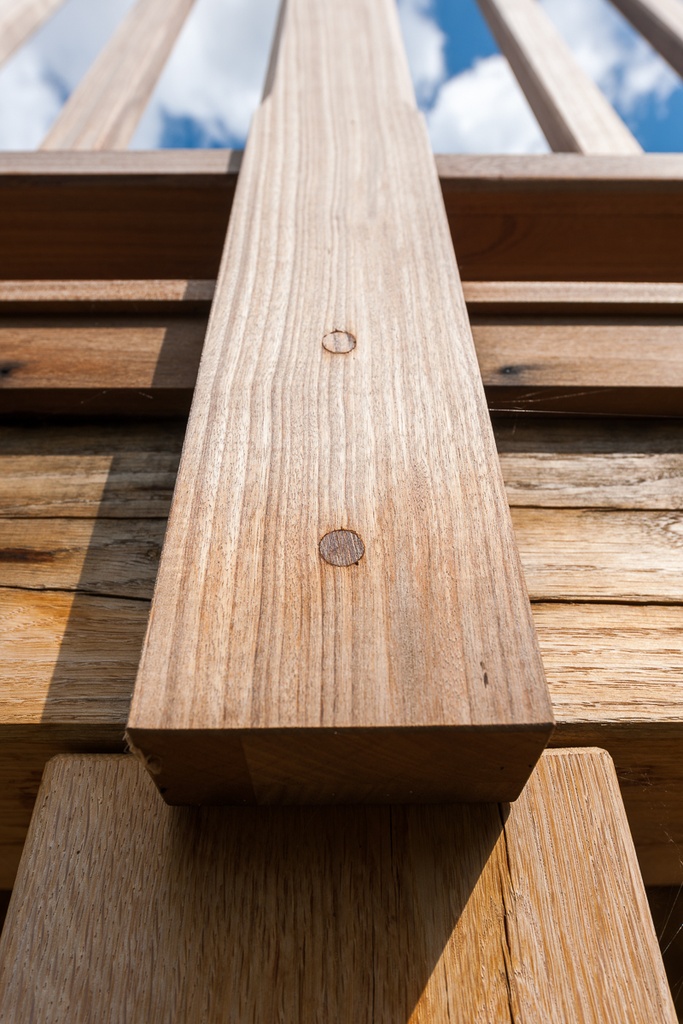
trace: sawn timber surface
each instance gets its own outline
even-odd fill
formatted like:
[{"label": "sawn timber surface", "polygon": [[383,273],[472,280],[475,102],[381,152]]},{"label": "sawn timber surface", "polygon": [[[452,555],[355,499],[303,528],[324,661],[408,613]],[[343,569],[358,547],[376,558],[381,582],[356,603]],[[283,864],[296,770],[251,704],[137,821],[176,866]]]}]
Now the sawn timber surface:
[{"label": "sawn timber surface", "polygon": [[675,1015],[612,764],[603,750],[547,751],[512,808],[489,804],[429,807],[315,808],[168,808],[134,758],[63,756],[49,763],[0,946],[0,1020],[13,1024],[30,1010],[55,1024],[90,1023],[94,1004],[102,1024],[113,1024],[150,1015],[192,1023],[350,1019],[360,1022],[508,1022],[581,1020],[588,1024],[675,1024]]}]

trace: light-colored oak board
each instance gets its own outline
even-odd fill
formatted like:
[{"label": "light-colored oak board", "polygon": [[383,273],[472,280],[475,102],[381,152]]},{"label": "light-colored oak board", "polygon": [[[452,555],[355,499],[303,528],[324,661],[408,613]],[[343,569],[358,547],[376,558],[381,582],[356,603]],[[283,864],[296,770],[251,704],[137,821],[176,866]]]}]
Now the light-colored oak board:
[{"label": "light-colored oak board", "polygon": [[675,1015],[612,764],[604,751],[547,752],[510,813],[494,804],[429,807],[250,809],[243,808],[175,809],[164,806],[150,781],[130,757],[59,757],[50,762],[44,779],[2,938],[0,1020],[21,1017],[25,1007],[69,1024],[90,1021],[94,1004],[102,1024],[111,1024],[148,1014],[188,1022],[286,1020],[425,1021],[565,1021],[673,1024]]},{"label": "light-colored oak board", "polygon": [[18,425],[0,424],[0,518],[106,517],[139,519],[167,517],[177,472],[185,426],[183,421],[168,420],[160,423],[84,421],[80,424],[38,422]]},{"label": "light-colored oak board", "polygon": [[0,14],[0,66],[50,17],[62,6],[65,0],[10,0],[3,4]]},{"label": "light-colored oak board", "polygon": [[82,722],[70,723],[41,722],[30,724],[0,724],[0,888],[10,890],[13,886],[45,765],[54,755],[66,753],[121,753],[123,749],[123,721],[98,724],[93,719],[86,724]]},{"label": "light-colored oak board", "polygon": [[112,597],[151,599],[166,523],[163,519],[122,520],[106,518],[62,519],[0,519],[0,588],[21,588],[41,590],[66,590]]},{"label": "light-colored oak board", "polygon": [[582,724],[574,725],[567,721],[559,725],[550,743],[557,748],[600,745],[608,750],[615,763],[621,791],[643,876],[649,885],[683,884],[683,722],[667,724],[643,721],[620,725],[613,723],[590,725]]},{"label": "light-colored oak board", "polygon": [[43,150],[66,149],[73,151],[100,149],[125,149],[132,137],[175,41],[195,0],[137,0],[127,14],[89,71],[69,97],[42,144]]},{"label": "light-colored oak board", "polygon": [[[240,793],[253,800],[480,799],[516,796],[551,731],[551,710],[432,154],[415,102],[393,1],[348,0],[343,7],[290,0],[284,10],[275,75],[252,124],[235,196],[129,720],[130,741],[159,769],[155,777],[169,802],[219,801]],[[326,561],[322,538],[340,529],[357,537],[356,557],[343,566]],[[349,332],[358,343],[347,355],[329,353],[322,340],[334,331]],[[359,61],[358,40],[373,59]]]},{"label": "light-colored oak board", "polygon": [[678,0],[611,0],[615,5],[650,42],[681,76],[683,74],[683,8]]},{"label": "light-colored oak board", "polygon": [[535,0],[479,0],[479,4],[503,53],[507,59],[551,147],[556,151],[589,154],[631,155],[641,153],[642,148],[593,81],[585,74],[544,10]]},{"label": "light-colored oak board", "polygon": [[679,511],[635,511],[579,509],[523,508],[512,509],[513,522],[527,585],[532,600],[595,601],[614,601],[644,604],[651,602],[683,602],[683,514]]},{"label": "light-colored oak board", "polygon": [[550,313],[572,315],[602,314],[657,315],[662,314],[677,315],[683,307],[683,285],[676,283],[648,282],[548,281],[463,281],[463,290],[470,313],[489,314],[546,314]]}]

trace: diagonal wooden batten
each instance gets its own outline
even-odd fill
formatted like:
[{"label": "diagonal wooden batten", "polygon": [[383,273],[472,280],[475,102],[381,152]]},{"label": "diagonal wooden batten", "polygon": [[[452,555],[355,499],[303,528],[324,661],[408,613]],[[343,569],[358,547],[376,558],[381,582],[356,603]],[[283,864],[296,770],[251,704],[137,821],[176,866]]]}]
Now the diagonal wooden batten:
[{"label": "diagonal wooden batten", "polygon": [[678,0],[611,0],[614,4],[649,41],[679,74],[683,76],[683,4]]},{"label": "diagonal wooden batten", "polygon": [[14,0],[14,3],[5,3],[0,10],[0,66],[4,63],[29,37],[63,5],[64,0]]},{"label": "diagonal wooden batten", "polygon": [[556,151],[589,154],[636,154],[642,152],[642,148],[602,93],[581,68],[537,0],[479,0],[479,4],[502,51],[509,63],[552,149]]},{"label": "diagonal wooden batten", "polygon": [[[417,112],[392,0],[290,0],[286,7],[273,83],[255,117],[243,162],[199,373],[128,730],[169,802],[508,799],[517,795],[551,732],[552,714],[434,163],[422,118]],[[348,334],[356,345],[330,352],[329,335]],[[328,537],[345,530],[347,543]]]},{"label": "diagonal wooden batten", "polygon": [[133,135],[176,39],[193,5],[195,0],[138,0],[85,77],[71,96],[40,147],[45,150],[76,150],[125,149]]}]

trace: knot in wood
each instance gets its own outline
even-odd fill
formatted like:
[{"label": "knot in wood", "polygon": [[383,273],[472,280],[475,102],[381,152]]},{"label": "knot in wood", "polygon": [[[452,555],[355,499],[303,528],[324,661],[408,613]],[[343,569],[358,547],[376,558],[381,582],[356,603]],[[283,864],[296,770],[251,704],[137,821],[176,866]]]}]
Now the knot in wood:
[{"label": "knot in wood", "polygon": [[365,551],[364,543],[358,534],[352,531],[342,529],[329,532],[321,539],[319,546],[320,554],[324,561],[334,566],[345,567],[358,563],[363,556]]},{"label": "knot in wood", "polygon": [[322,342],[323,346],[328,352],[339,354],[345,354],[353,350],[356,345],[356,338],[351,334],[344,331],[336,330],[325,335]]}]

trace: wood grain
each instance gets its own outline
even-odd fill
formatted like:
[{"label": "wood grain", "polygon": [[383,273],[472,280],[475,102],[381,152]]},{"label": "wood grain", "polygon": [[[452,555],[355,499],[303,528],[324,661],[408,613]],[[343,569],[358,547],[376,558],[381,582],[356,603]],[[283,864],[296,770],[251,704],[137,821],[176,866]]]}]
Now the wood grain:
[{"label": "wood grain", "polygon": [[[550,734],[552,715],[429,142],[415,103],[392,1],[349,0],[343,7],[293,0],[286,7],[272,88],[255,116],[243,162],[188,427],[129,723],[130,740],[160,769],[154,776],[170,802],[380,800],[512,797],[517,793]],[[357,533],[366,552],[357,565],[328,565],[318,552],[322,537],[339,529]],[[321,340],[335,330],[351,333],[358,343],[347,355],[325,352]]]},{"label": "wood grain", "polygon": [[506,57],[551,147],[556,151],[589,154],[636,154],[642,152],[639,144],[591,79],[586,76],[541,6],[534,0],[479,0],[479,4],[503,53]]},{"label": "wood grain", "polygon": [[140,767],[129,757],[59,757],[48,766],[0,946],[0,1021],[21,1019],[27,1009],[58,1024],[91,1021],[93,1004],[103,1024],[150,1016],[194,1022],[347,1019],[380,1022],[574,1020],[604,1024],[676,1021],[611,761],[602,751],[547,752],[510,814],[493,804],[432,807],[240,809],[175,809],[165,806]]},{"label": "wood grain", "polygon": [[64,0],[11,0],[3,4],[0,14],[0,65],[6,60],[51,16],[62,6]]},{"label": "wood grain", "polygon": [[137,0],[90,70],[71,95],[43,142],[41,149],[56,150],[125,149],[132,137],[175,41],[195,0]]},{"label": "wood grain", "polygon": [[614,4],[650,42],[678,73],[683,75],[683,10],[678,0],[611,0]]}]

